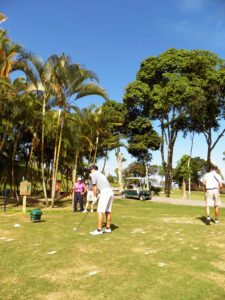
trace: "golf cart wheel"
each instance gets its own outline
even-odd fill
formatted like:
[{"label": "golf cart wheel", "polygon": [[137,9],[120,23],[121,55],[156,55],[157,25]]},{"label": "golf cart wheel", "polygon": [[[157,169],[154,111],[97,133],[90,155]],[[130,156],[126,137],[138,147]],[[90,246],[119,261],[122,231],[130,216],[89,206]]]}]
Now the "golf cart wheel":
[{"label": "golf cart wheel", "polygon": [[142,201],[146,199],[145,198],[144,196],[140,196],[140,200]]}]

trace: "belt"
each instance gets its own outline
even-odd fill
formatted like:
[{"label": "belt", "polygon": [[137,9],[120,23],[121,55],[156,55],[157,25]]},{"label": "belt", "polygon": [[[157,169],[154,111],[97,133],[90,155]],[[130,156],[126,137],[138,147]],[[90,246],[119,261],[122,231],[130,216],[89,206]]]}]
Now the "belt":
[{"label": "belt", "polygon": [[212,190],[217,189],[219,188],[209,188],[207,189],[205,190]]}]

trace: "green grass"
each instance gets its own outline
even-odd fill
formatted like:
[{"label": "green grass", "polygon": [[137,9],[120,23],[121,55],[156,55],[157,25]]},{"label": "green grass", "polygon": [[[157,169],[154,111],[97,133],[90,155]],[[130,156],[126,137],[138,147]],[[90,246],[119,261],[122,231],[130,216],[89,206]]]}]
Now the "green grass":
[{"label": "green grass", "polygon": [[[43,210],[42,223],[32,223],[29,218],[29,214],[24,215],[20,212],[9,213],[0,215],[0,261],[1,299],[51,299],[55,300],[74,299],[162,299],[199,299],[225,299],[225,210],[221,208],[221,224],[206,226],[201,218],[204,213],[204,208],[160,204],[149,201],[123,200],[115,200],[113,208],[113,233],[100,236],[90,236],[88,232],[96,228],[96,214],[73,214],[70,209]],[[85,218],[79,229],[75,231],[73,227],[77,228],[84,217]],[[22,227],[13,227],[19,223]]]}]

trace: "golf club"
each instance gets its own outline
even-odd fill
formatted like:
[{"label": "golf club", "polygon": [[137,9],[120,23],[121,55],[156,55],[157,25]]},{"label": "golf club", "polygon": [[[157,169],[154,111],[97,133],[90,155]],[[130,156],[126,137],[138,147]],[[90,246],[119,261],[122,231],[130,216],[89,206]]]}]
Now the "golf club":
[{"label": "golf club", "polygon": [[78,231],[83,223],[88,214],[88,210],[84,215],[77,227],[73,228],[74,231]]}]

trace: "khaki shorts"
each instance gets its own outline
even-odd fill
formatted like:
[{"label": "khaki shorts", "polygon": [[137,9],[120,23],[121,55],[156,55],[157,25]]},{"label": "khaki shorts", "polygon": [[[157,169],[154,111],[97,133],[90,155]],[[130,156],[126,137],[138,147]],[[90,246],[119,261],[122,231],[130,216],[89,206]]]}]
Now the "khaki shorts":
[{"label": "khaki shorts", "polygon": [[207,190],[205,194],[206,201],[206,205],[208,206],[212,206],[216,207],[221,205],[220,197],[219,192],[219,190],[217,189],[213,189],[211,190]]},{"label": "khaki shorts", "polygon": [[100,213],[111,212],[112,208],[113,196],[113,191],[110,189],[109,188],[101,190],[100,195],[99,193],[99,198],[97,212]]}]

